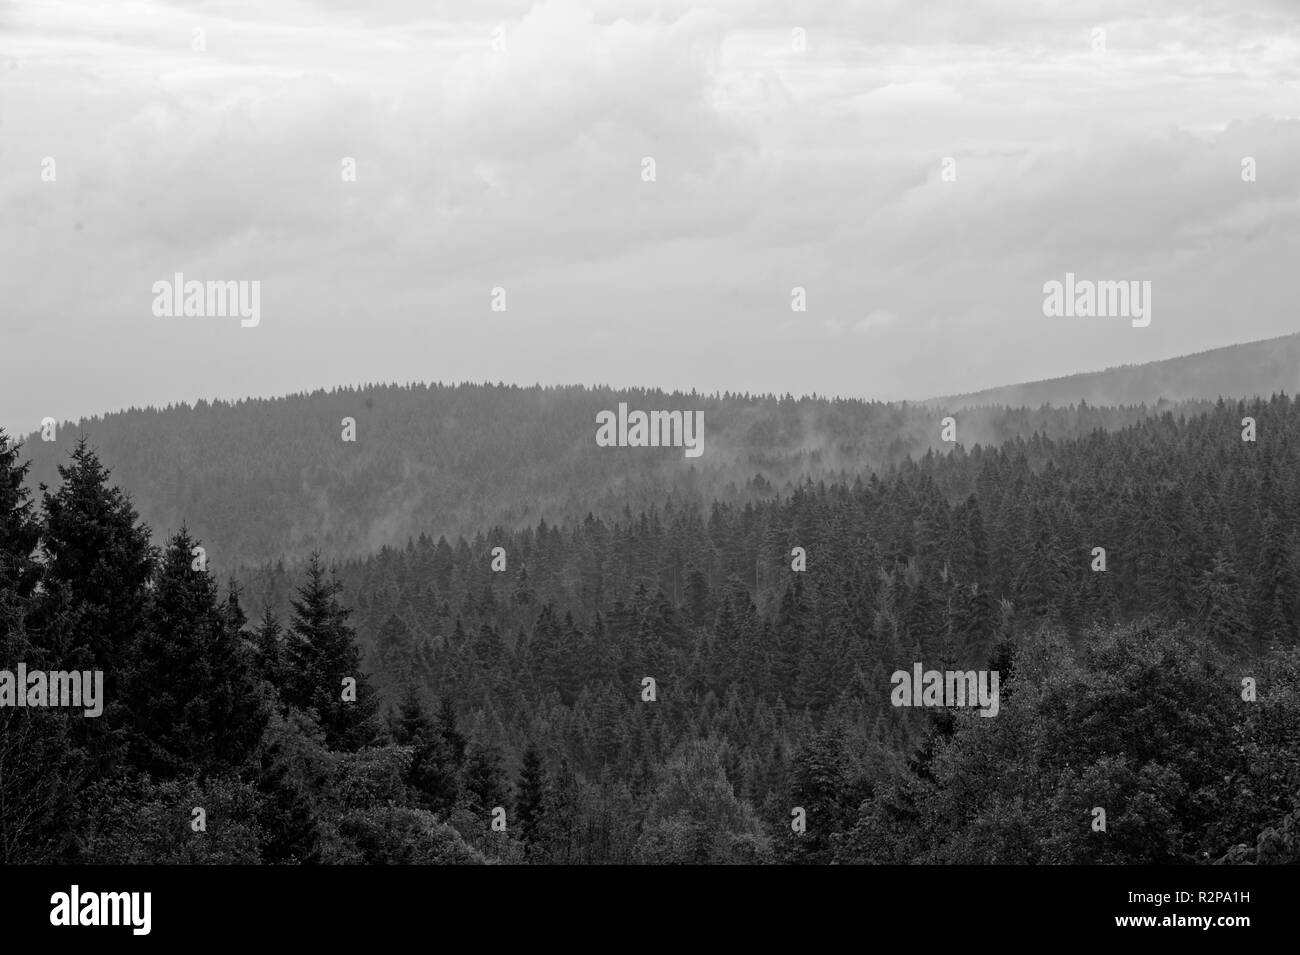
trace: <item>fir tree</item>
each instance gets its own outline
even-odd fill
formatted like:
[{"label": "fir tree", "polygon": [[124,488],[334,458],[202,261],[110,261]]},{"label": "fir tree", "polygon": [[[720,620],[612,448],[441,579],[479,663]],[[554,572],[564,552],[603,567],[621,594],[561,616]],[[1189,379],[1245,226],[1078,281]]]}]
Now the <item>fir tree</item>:
[{"label": "fir tree", "polygon": [[485,816],[495,807],[505,805],[506,785],[500,763],[501,757],[500,748],[491,742],[475,739],[468,747],[464,772],[464,790],[473,811]]},{"label": "fir tree", "polygon": [[541,850],[539,839],[549,787],[540,751],[531,743],[523,751],[520,773],[516,785],[515,807],[514,818],[527,853],[531,858]]},{"label": "fir tree", "polygon": [[[307,567],[305,584],[299,588],[297,599],[292,602],[293,611],[286,651],[289,674],[286,680],[286,698],[289,703],[315,715],[331,748],[353,750],[373,740],[378,728],[375,719],[377,701],[360,666],[360,655],[355,633],[348,621],[351,611],[338,601],[341,584],[327,579],[318,554],[313,554]],[[345,699],[346,680],[355,680],[355,700]]]},{"label": "fir tree", "polygon": [[218,605],[216,584],[206,570],[195,569],[192,553],[197,544],[183,527],[170,541],[161,558],[133,668],[124,679],[126,703],[133,727],[132,758],[138,767],[156,776],[168,777],[180,773],[238,768],[256,745],[266,721],[247,656],[232,628],[226,605]]},{"label": "fir tree", "polygon": [[418,804],[431,812],[442,814],[450,812],[458,800],[461,792],[457,766],[448,743],[425,708],[422,697],[413,685],[408,684],[396,709],[389,717],[389,732],[395,743],[413,748],[413,756],[406,782],[416,791]]},{"label": "fir tree", "polygon": [[116,673],[123,667],[129,648],[143,628],[145,588],[152,575],[155,557],[147,528],[140,523],[134,507],[123,491],[108,485],[109,474],[82,437],[77,443],[69,464],[57,468],[63,481],[58,491],[43,495],[47,596],[44,622],[51,638],[56,627],[61,633],[58,649],[64,667],[104,669],[106,693],[111,700],[116,690]]},{"label": "fir tree", "polygon": [[[42,532],[34,511],[34,504],[25,483],[31,462],[19,462],[20,445],[10,443],[6,434],[0,428],[0,599],[8,599],[13,602],[24,601],[31,597],[39,577],[39,570],[33,558]],[[4,626],[5,618],[0,614],[0,627]]]}]

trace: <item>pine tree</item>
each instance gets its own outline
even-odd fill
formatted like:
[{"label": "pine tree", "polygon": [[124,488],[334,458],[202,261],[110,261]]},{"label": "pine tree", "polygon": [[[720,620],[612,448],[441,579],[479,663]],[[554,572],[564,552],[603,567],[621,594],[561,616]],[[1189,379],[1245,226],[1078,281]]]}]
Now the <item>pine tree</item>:
[{"label": "pine tree", "polygon": [[996,625],[996,610],[992,595],[988,589],[977,584],[962,589],[957,630],[960,662],[967,665],[974,665],[986,659],[991,651]]},{"label": "pine tree", "polygon": [[539,838],[549,786],[541,755],[536,746],[530,743],[524,750],[516,790],[514,818],[527,854],[530,858],[536,856],[542,849]]},{"label": "pine tree", "polygon": [[378,631],[375,647],[375,675],[380,684],[392,686],[411,679],[417,669],[417,662],[413,654],[414,642],[410,629],[397,614],[390,614]]},{"label": "pine tree", "polygon": [[[83,753],[76,747],[69,722],[85,722],[81,715],[70,716],[53,710],[0,707],[0,865],[39,864],[74,861],[71,848],[76,809],[74,801],[76,786],[85,772]],[[0,669],[12,671],[19,661],[38,668],[48,662],[29,640],[27,621],[41,569],[32,557],[41,533],[24,480],[30,464],[18,462],[19,445],[11,445],[0,429]]]},{"label": "pine tree", "polygon": [[[18,461],[21,445],[11,443],[0,428],[0,598],[15,602],[30,599],[39,578],[39,570],[33,558],[41,533],[40,525],[34,513],[34,503],[24,483],[31,463]],[[0,627],[4,627],[6,618],[0,612]]]},{"label": "pine tree", "polygon": [[440,702],[437,720],[438,731],[447,748],[454,765],[459,769],[463,765],[467,747],[466,737],[459,731],[455,705],[449,697],[444,696]]},{"label": "pine tree", "polygon": [[191,772],[217,772],[238,768],[256,745],[267,720],[246,655],[232,626],[228,603],[218,605],[216,585],[208,571],[194,568],[192,554],[197,544],[183,527],[170,541],[161,558],[133,665],[123,680],[125,701],[132,723],[132,760],[139,768],[161,778]]},{"label": "pine tree", "polygon": [[[305,583],[292,603],[293,610],[286,650],[287,673],[285,684],[287,702],[315,716],[325,733],[327,745],[336,749],[354,750],[370,742],[379,728],[375,720],[377,700],[360,665],[360,654],[355,633],[348,621],[351,611],[339,603],[340,583],[327,580],[318,554],[313,553],[308,564]],[[355,700],[344,699],[346,680],[355,680]]]},{"label": "pine tree", "polygon": [[803,651],[806,607],[802,580],[797,574],[793,585],[783,595],[775,623],[773,635],[775,642],[770,666],[775,690],[788,696],[797,703],[795,684]]},{"label": "pine tree", "polygon": [[830,862],[831,835],[845,828],[850,814],[855,812],[863,794],[850,777],[850,755],[842,728],[828,718],[827,725],[807,738],[799,747],[794,756],[791,778],[790,802],[804,808],[807,814],[808,830],[796,839],[786,839],[794,861],[815,864]]},{"label": "pine tree", "polygon": [[231,634],[237,636],[241,635],[248,622],[247,616],[242,607],[241,603],[242,589],[237,579],[231,576],[227,584],[227,597],[221,606],[227,629]]},{"label": "pine tree", "polygon": [[268,604],[264,609],[262,619],[253,634],[254,664],[257,673],[278,692],[282,692],[284,688],[285,646],[285,635],[282,625]]},{"label": "pine tree", "polygon": [[710,623],[714,613],[712,596],[709,587],[707,577],[699,570],[693,568],[687,572],[683,598],[688,620],[693,627],[704,627]]},{"label": "pine tree", "polygon": [[418,805],[432,812],[442,814],[450,812],[457,802],[461,791],[457,765],[452,757],[450,747],[425,708],[422,697],[414,686],[408,684],[395,711],[389,717],[389,732],[394,742],[413,749],[413,757],[406,781],[416,792]]},{"label": "pine tree", "polygon": [[63,483],[56,493],[44,492],[45,525],[43,543],[47,559],[45,579],[48,588],[43,616],[49,638],[59,631],[57,651],[65,668],[104,669],[106,698],[114,699],[117,673],[123,666],[130,647],[143,627],[145,588],[153,572],[155,558],[147,527],[139,523],[135,509],[123,491],[108,485],[109,474],[82,437],[71,454],[71,463],[57,467]]},{"label": "pine tree", "polygon": [[1240,651],[1245,647],[1250,631],[1249,615],[1240,580],[1233,562],[1225,553],[1215,555],[1213,567],[1202,575],[1202,619],[1206,635],[1219,646],[1230,651]]},{"label": "pine tree", "polygon": [[1256,616],[1255,627],[1264,646],[1289,645],[1295,642],[1297,595],[1300,590],[1300,576],[1296,570],[1283,526],[1270,509],[1264,517],[1254,608]]},{"label": "pine tree", "polygon": [[472,810],[484,817],[494,808],[505,804],[505,782],[500,763],[501,759],[500,748],[492,743],[476,739],[468,747],[464,772],[464,790]]}]

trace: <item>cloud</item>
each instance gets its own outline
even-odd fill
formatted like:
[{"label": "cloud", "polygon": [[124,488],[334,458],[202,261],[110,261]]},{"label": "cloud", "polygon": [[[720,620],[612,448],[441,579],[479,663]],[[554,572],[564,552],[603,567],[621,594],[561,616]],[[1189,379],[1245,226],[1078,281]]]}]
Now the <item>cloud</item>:
[{"label": "cloud", "polygon": [[[1299,26],[1283,2],[1148,3],[1138,17],[1123,0],[942,3],[931,0],[797,0],[769,3],[614,0],[594,10],[573,0],[454,2],[307,0],[264,7],[219,3],[0,0],[10,66],[0,59],[0,294],[4,301],[0,426],[210,394],[277,393],[300,384],[459,376],[898,396],[952,393],[1280,334],[1294,324],[1284,295],[1300,237]],[[1154,323],[1137,333],[1043,322],[1041,283],[1067,272],[1156,282]],[[196,277],[262,280],[265,318],[256,333],[152,320],[149,287],[177,270]],[[807,288],[808,314],[790,314],[793,286]],[[509,311],[491,313],[489,292],[508,288]],[[865,336],[869,353],[825,345]],[[1257,180],[1242,182],[1242,157],[1256,158]],[[1092,50],[1093,26],[1106,29],[1105,54]],[[356,182],[341,179],[344,157],[356,160]],[[57,160],[57,181],[42,181],[45,158]],[[806,31],[807,49],[793,48],[794,27]],[[643,180],[644,158],[654,158],[655,181]],[[205,51],[192,48],[193,29],[204,29]]]}]

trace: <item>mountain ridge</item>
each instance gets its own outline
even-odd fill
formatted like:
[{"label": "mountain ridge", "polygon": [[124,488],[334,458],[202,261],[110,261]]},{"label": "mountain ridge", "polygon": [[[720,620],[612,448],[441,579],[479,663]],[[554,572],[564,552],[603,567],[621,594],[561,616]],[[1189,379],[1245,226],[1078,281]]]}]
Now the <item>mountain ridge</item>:
[{"label": "mountain ridge", "polygon": [[[585,515],[610,516],[672,501],[701,503],[755,501],[809,481],[853,480],[954,448],[941,437],[946,416],[957,415],[956,444],[967,450],[1040,435],[1059,440],[1120,428],[1170,410],[1194,414],[1235,390],[1237,399],[1300,390],[1300,333],[1138,365],[918,402],[888,402],[846,398],[566,385],[453,384],[351,385],[270,398],[223,399],[113,412],[59,427],[52,443],[28,434],[23,454],[32,461],[29,486],[58,484],[57,469],[78,437],[86,437],[152,528],[167,534],[186,524],[225,569],[304,556],[314,550],[333,558],[368,553],[419,536],[471,537],[493,527],[516,528]],[[702,411],[704,455],[685,457],[680,447],[598,447],[597,416],[626,402],[632,409]],[[346,440],[348,418],[355,422],[355,441]]]},{"label": "mountain ridge", "polygon": [[[1300,332],[1214,348],[1146,363],[1113,366],[1105,369],[994,387],[973,392],[922,399],[921,404],[955,409],[991,405],[1014,407],[1037,407],[1044,404],[1060,407],[1083,402],[1096,406],[1153,404],[1162,400],[1172,402],[1265,396],[1275,393],[1296,394],[1300,389]],[[1253,370],[1245,366],[1252,360],[1258,364]]]}]

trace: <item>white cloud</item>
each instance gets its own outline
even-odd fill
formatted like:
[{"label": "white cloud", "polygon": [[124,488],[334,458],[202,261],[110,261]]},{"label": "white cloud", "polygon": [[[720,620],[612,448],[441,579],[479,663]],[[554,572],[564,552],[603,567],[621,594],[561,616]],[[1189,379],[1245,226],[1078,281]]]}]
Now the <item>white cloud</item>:
[{"label": "white cloud", "polygon": [[[1300,28],[1283,2],[1148,3],[1139,18],[1127,2],[879,2],[699,3],[616,0],[593,13],[577,1],[441,3],[283,0],[269,5],[24,0],[0,5],[9,61],[0,57],[0,333],[0,425],[206,395],[279,392],[299,384],[437,377],[614,382],[915,397],[1172,354],[1291,330],[1283,296],[1255,292],[1248,315],[1225,328],[1221,315],[1241,313],[1242,289],[1284,288],[1300,245]],[[1042,322],[1041,283],[1070,270],[1159,283],[1152,327],[1124,335]],[[206,278],[261,279],[265,298],[259,330],[160,324],[149,315],[150,283],[177,270]],[[826,349],[827,339],[868,334],[870,352]],[[791,324],[789,288],[807,287],[809,312]],[[498,284],[509,289],[509,312],[490,313],[487,293]],[[1258,181],[1240,181],[1240,158],[1257,157]],[[1091,53],[1090,29],[1106,27],[1106,56]],[[342,157],[356,158],[358,182],[340,182]],[[509,55],[491,50],[492,29],[504,26]],[[641,181],[641,157],[655,157],[657,182]],[[41,182],[41,160],[57,159],[58,181]],[[807,30],[808,50],[791,50],[791,27]],[[190,49],[193,27],[206,30],[206,53]],[[945,156],[956,159],[956,181],[939,177]]]}]

